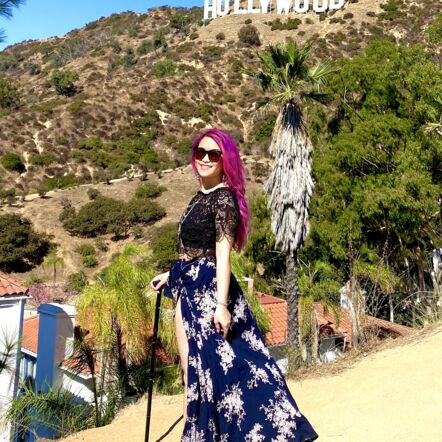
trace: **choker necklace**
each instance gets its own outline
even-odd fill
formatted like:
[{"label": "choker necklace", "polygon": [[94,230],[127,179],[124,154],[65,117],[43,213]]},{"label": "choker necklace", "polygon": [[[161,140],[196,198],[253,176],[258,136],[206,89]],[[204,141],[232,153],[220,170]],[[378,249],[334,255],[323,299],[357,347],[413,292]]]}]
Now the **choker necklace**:
[{"label": "choker necklace", "polygon": [[201,192],[205,194],[206,194],[210,193],[219,188],[226,187],[228,187],[227,186],[223,184],[225,183],[221,183],[213,187],[208,190],[203,190],[203,188],[200,189],[200,193]]}]

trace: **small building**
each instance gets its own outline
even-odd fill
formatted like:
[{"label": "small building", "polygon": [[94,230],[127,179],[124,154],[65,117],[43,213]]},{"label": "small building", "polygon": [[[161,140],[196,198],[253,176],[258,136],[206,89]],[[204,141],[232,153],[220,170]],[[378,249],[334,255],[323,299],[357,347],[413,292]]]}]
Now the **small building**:
[{"label": "small building", "polygon": [[[21,340],[22,336],[22,327],[24,312],[24,306],[28,298],[28,290],[26,287],[3,272],[0,272],[0,356],[3,357],[7,351],[7,347],[12,344],[16,345],[6,363],[6,367],[0,373],[0,419],[7,408],[12,398],[16,395],[19,383],[19,377],[21,354],[18,344]],[[12,437],[10,426],[6,426],[0,429],[0,442],[10,442]]]},{"label": "small building", "polygon": [[[337,306],[337,318],[331,309],[325,309],[321,303],[314,302],[314,316],[319,336],[319,361],[325,363],[334,360],[353,347],[351,320],[347,308]],[[287,302],[280,298],[262,293],[256,292],[257,297],[270,319],[270,330],[265,337],[265,342],[276,361],[285,374],[287,366],[287,361],[284,355],[284,348],[287,343]],[[364,321],[364,330],[374,333],[381,338],[390,337],[394,338],[412,333],[413,328],[394,323],[365,314]]]}]

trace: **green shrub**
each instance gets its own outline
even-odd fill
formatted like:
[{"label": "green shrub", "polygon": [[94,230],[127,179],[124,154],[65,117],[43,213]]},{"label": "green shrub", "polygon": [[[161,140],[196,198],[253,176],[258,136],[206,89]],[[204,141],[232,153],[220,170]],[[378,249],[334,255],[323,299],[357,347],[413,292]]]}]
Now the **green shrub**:
[{"label": "green shrub", "polygon": [[179,12],[170,18],[169,25],[171,26],[169,27],[179,30],[179,32],[184,34],[186,35],[189,33],[190,27],[191,22],[192,24],[193,19],[191,15],[180,12]]},{"label": "green shrub", "polygon": [[152,250],[151,262],[156,267],[158,271],[166,271],[170,266],[171,260],[178,258],[178,254],[176,250],[176,246],[178,225],[177,223],[168,223],[154,229],[150,242],[150,246]]},{"label": "green shrub", "polygon": [[200,57],[199,57],[201,61],[206,62],[211,62],[220,59],[220,58],[225,51],[225,49],[224,48],[219,46],[212,45],[206,47]]},{"label": "green shrub", "polygon": [[91,136],[81,141],[80,142],[78,146],[80,149],[84,149],[89,150],[103,147],[103,141],[97,136]]},{"label": "green shrub", "polygon": [[109,250],[109,246],[105,239],[101,237],[99,237],[94,240],[96,248],[102,252],[106,252]]},{"label": "green shrub", "polygon": [[138,25],[133,25],[128,28],[128,33],[129,37],[134,38],[136,38],[138,36],[140,29]]},{"label": "green shrub", "polygon": [[66,175],[64,176],[57,176],[46,179],[43,183],[43,187],[48,191],[56,189],[63,189],[78,186],[77,178],[73,175]]},{"label": "green shrub", "polygon": [[126,69],[130,69],[131,68],[137,63],[137,58],[136,60],[135,54],[132,48],[128,48],[126,51],[126,53],[123,58],[123,65]]},{"label": "green shrub", "polygon": [[155,183],[147,183],[139,185],[135,192],[135,197],[138,198],[154,198],[158,196],[163,192],[167,190],[167,188],[161,185],[159,185]]},{"label": "green shrub", "polygon": [[223,32],[219,32],[216,36],[215,38],[219,41],[225,40],[225,34]]},{"label": "green shrub", "polygon": [[302,22],[300,19],[296,18],[292,19],[293,18],[288,18],[286,22],[284,23],[278,18],[271,22],[271,30],[296,30],[298,27]]},{"label": "green shrub", "polygon": [[155,202],[144,199],[133,199],[126,203],[121,201],[99,195],[96,199],[83,205],[77,213],[74,208],[64,209],[60,217],[63,227],[72,234],[85,237],[95,237],[102,234],[111,233],[117,237],[126,235],[134,223],[138,223],[149,224],[160,219],[165,216],[165,210]]},{"label": "green shrub", "polygon": [[193,49],[195,45],[193,42],[186,42],[182,44],[178,46],[177,45],[176,51],[178,54],[183,53],[191,52]]},{"label": "green shrub", "polygon": [[137,49],[137,54],[141,56],[149,53],[155,49],[154,46],[153,41],[151,40],[143,40],[140,45]]},{"label": "green shrub", "polygon": [[0,270],[7,272],[22,272],[31,270],[35,266],[41,264],[53,245],[47,235],[42,232],[34,232],[31,221],[16,214],[5,214],[0,216]]},{"label": "green shrub", "polygon": [[379,18],[384,20],[391,21],[407,14],[403,11],[404,5],[403,0],[390,0],[385,4],[380,4],[381,7],[385,12],[379,14]]},{"label": "green shrub", "polygon": [[67,279],[68,279],[68,290],[79,292],[81,292],[83,288],[87,285],[87,279],[86,274],[82,271],[79,272],[70,274]]},{"label": "green shrub", "polygon": [[67,107],[68,112],[75,114],[79,113],[84,108],[85,104],[85,102],[81,100],[76,100]]},{"label": "green shrub", "polygon": [[98,189],[94,188],[90,188],[87,190],[87,194],[90,200],[95,200],[98,196],[102,195],[101,194]]},{"label": "green shrub", "polygon": [[130,200],[127,204],[127,210],[129,218],[131,223],[135,223],[150,224],[161,219],[166,215],[166,211],[156,202],[143,199],[135,199]]},{"label": "green shrub", "polygon": [[21,99],[20,98],[20,94],[16,86],[13,81],[8,78],[0,78],[0,108],[7,109],[13,109],[19,107]]},{"label": "green shrub", "polygon": [[3,155],[2,155],[0,160],[1,164],[5,169],[22,173],[26,170],[25,166],[20,156],[17,154],[10,152],[8,152]]},{"label": "green shrub", "polygon": [[113,39],[112,39],[109,44],[109,45],[112,49],[112,50],[115,54],[119,54],[122,50],[121,46],[118,41],[119,40]]},{"label": "green shrub", "polygon": [[265,121],[260,122],[255,134],[255,140],[259,142],[270,140],[276,120],[276,116],[274,115],[269,115],[263,120]]},{"label": "green shrub", "polygon": [[85,237],[94,237],[98,235],[107,233],[110,224],[120,218],[120,214],[124,212],[124,203],[104,196],[100,196],[92,201],[83,205],[77,213],[74,208],[64,210],[61,215],[62,219],[63,227],[72,234]]},{"label": "green shrub", "polygon": [[36,155],[32,155],[29,159],[29,163],[33,165],[41,166],[45,166],[49,165],[57,160],[55,156],[51,155],[47,155],[37,154]]},{"label": "green shrub", "polygon": [[187,158],[189,155],[191,150],[191,146],[192,140],[188,138],[182,138],[176,145],[176,151],[181,155]]},{"label": "green shrub", "polygon": [[161,78],[175,75],[176,71],[176,65],[173,61],[169,60],[161,60],[153,64],[152,69],[152,75],[153,75],[158,78]]},{"label": "green shrub", "polygon": [[260,46],[261,44],[258,31],[256,27],[252,25],[246,25],[242,27],[241,27],[238,33],[238,37],[240,42],[248,46]]},{"label": "green shrub", "polygon": [[98,261],[96,257],[97,256],[92,255],[82,256],[82,262],[85,267],[94,267],[98,265]]},{"label": "green shrub", "polygon": [[76,88],[75,83],[79,78],[78,74],[72,71],[68,70],[62,71],[56,70],[53,74],[51,78],[51,83],[54,88],[59,95],[68,95],[66,96],[72,95],[76,92]]},{"label": "green shrub", "polygon": [[88,244],[82,244],[78,246],[77,246],[75,250],[75,251],[83,257],[86,256],[91,255],[95,255],[96,253],[95,249],[92,245]]}]

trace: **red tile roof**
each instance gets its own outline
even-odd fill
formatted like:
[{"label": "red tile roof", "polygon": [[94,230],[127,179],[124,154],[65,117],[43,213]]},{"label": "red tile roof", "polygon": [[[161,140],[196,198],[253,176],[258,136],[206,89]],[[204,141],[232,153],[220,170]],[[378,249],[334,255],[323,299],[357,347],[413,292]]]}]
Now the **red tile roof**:
[{"label": "red tile roof", "polygon": [[285,300],[274,296],[264,294],[260,292],[256,292],[256,295],[259,301],[268,315],[270,322],[270,330],[265,336],[264,340],[266,345],[275,345],[284,344],[287,340],[287,304]]},{"label": "red tile roof", "polygon": [[[259,292],[256,292],[256,296],[268,315],[270,320],[270,329],[265,338],[266,345],[275,345],[284,344],[287,340],[287,305],[286,301],[280,298]],[[337,312],[338,317],[336,319],[332,309],[328,308],[326,311],[321,303],[315,301],[314,306],[315,317],[318,323],[320,337],[324,337],[334,335],[342,335],[346,337],[347,347],[351,349],[352,343],[352,327],[348,311],[342,307],[338,307]],[[365,315],[365,328],[378,328],[382,334],[396,337],[405,335],[414,332],[412,328],[397,324],[381,319],[369,315]]]},{"label": "red tile roof", "polygon": [[37,354],[38,344],[39,320],[39,314],[37,314],[27,318],[23,320],[22,346],[22,348],[34,353]]},{"label": "red tile roof", "polygon": [[6,274],[0,271],[0,297],[15,296],[27,296],[28,288],[16,281]]}]

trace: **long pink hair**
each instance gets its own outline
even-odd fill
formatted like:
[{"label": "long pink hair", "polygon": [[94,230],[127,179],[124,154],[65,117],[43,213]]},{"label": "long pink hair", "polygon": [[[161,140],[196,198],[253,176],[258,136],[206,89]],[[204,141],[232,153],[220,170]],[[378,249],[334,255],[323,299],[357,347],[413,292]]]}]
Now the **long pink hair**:
[{"label": "long pink hair", "polygon": [[234,247],[238,252],[246,245],[248,234],[248,228],[250,216],[248,205],[245,196],[245,179],[246,171],[240,158],[238,147],[230,135],[218,128],[210,128],[204,130],[196,135],[192,142],[191,159],[193,169],[197,174],[197,169],[195,163],[195,151],[202,139],[207,136],[213,139],[217,144],[223,153],[222,158],[223,166],[224,180],[228,187],[235,191],[240,212],[240,218],[237,230],[237,238]]}]

